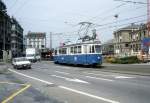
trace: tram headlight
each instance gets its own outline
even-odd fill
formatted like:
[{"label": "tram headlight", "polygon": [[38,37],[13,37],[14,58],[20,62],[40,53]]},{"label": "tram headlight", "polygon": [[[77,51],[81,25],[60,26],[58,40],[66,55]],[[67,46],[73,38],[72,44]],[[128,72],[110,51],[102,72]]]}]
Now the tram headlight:
[{"label": "tram headlight", "polygon": [[100,59],[100,57],[96,57],[99,59]]}]

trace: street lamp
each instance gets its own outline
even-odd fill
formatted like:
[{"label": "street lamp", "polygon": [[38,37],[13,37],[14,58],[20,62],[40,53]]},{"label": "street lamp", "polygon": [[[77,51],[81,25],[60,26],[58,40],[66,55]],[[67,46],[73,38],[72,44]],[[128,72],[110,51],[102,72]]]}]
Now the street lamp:
[{"label": "street lamp", "polygon": [[119,41],[119,37],[117,31],[117,20],[119,16],[120,15],[116,14],[114,16],[116,20],[116,30],[115,34],[116,38],[115,43],[116,41],[115,45],[116,44],[114,48],[115,48],[115,52],[118,56],[119,52],[119,44],[118,46]]}]

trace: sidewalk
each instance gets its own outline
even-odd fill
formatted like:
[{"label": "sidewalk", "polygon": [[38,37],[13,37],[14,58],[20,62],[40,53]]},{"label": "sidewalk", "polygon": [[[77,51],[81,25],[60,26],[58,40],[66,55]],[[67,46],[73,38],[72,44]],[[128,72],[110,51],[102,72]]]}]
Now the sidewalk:
[{"label": "sidewalk", "polygon": [[7,71],[8,69],[8,65],[4,63],[1,63],[0,61],[0,74]]},{"label": "sidewalk", "polygon": [[44,94],[32,87],[32,85],[28,83],[25,83],[25,81],[22,81],[14,76],[14,74],[8,71],[7,72],[7,67],[8,67],[11,65],[9,64],[5,65],[0,65],[0,71],[1,69],[0,76],[0,103],[7,103],[11,102],[16,103],[63,103],[58,101],[53,98],[49,97],[48,96]]}]

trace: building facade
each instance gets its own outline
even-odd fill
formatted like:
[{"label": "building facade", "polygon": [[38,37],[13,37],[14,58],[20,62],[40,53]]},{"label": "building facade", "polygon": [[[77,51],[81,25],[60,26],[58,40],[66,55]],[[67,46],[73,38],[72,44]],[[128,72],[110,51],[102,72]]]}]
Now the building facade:
[{"label": "building facade", "polygon": [[46,33],[36,32],[28,32],[28,33],[25,38],[26,38],[26,48],[36,48],[42,51],[46,48]]},{"label": "building facade", "polygon": [[105,55],[114,55],[114,39],[111,39],[106,42],[102,44],[102,54]]},{"label": "building facade", "polygon": [[141,48],[142,50],[141,46],[143,38],[148,36],[147,33],[146,25],[144,24],[137,25],[133,24],[132,24],[128,26],[120,29],[114,32],[114,46],[115,54],[121,56],[133,55],[137,55],[139,52],[140,54]]},{"label": "building facade", "polygon": [[0,0],[0,59],[7,58],[6,56],[11,56],[8,54],[12,54],[10,53],[11,49],[11,19],[8,15],[7,12],[6,5]]},{"label": "building facade", "polygon": [[23,55],[23,29],[16,19],[12,17],[11,19],[12,25],[11,32],[12,30],[11,39],[11,43],[12,57],[18,57]]}]

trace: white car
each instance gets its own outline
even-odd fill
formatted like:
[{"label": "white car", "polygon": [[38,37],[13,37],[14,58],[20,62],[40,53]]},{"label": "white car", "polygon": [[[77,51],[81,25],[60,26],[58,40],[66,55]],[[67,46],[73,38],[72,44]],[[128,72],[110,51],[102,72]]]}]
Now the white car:
[{"label": "white car", "polygon": [[12,64],[15,69],[21,69],[23,68],[28,69],[26,68],[30,69],[31,67],[31,62],[27,59],[24,57],[18,57],[20,58],[15,58],[12,60]]}]

